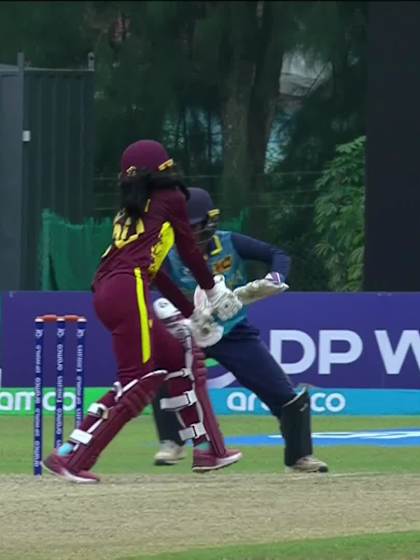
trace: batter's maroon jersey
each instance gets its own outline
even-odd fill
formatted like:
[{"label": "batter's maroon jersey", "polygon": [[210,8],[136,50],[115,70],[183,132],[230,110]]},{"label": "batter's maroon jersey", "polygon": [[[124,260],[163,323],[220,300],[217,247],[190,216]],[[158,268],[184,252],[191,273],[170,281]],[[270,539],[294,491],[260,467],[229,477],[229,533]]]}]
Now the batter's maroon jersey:
[{"label": "batter's maroon jersey", "polygon": [[[166,379],[167,372],[179,372],[186,364],[184,348],[180,341],[173,337],[153,312],[149,286],[155,279],[166,291],[165,296],[172,301],[178,297],[181,306],[183,295],[159,269],[174,243],[181,257],[203,289],[211,289],[214,285],[214,280],[201,253],[195,243],[188,219],[185,195],[177,190],[163,190],[152,193],[142,219],[134,223],[122,211],[115,217],[112,243],[104,255],[95,277],[93,302],[96,313],[104,326],[110,331],[117,365],[117,378],[125,393],[117,398],[113,390],[105,394],[99,402],[109,410],[108,422],[100,423],[93,431],[92,416],[87,415],[79,429],[92,432],[92,442],[75,450],[69,460],[69,467],[78,470],[92,467],[102,451],[128,421],[142,411],[145,406],[153,400],[163,382],[167,380],[172,397],[192,390],[193,386],[189,375]],[[185,426],[192,426],[201,422],[198,407],[185,407],[180,413]],[[195,445],[204,442],[204,435],[194,440]],[[194,362],[191,367],[194,375],[198,375]],[[204,401],[202,407],[207,415]]]},{"label": "batter's maroon jersey", "polygon": [[[199,285],[204,289],[211,289],[214,285],[213,277],[207,266],[202,254],[197,246],[189,223],[185,196],[180,190],[158,190],[151,194],[143,218],[134,223],[121,211],[114,220],[112,243],[103,256],[94,280],[94,287],[101,280],[116,274],[125,273],[133,274],[134,270],[140,268],[143,280],[150,284],[155,278],[162,283],[163,271],[158,275],[159,270],[171,248],[175,244],[182,259],[194,275]],[[179,291],[175,288],[173,294],[168,293],[172,288],[172,282],[163,281],[166,288],[164,295],[169,299],[179,298]]]}]

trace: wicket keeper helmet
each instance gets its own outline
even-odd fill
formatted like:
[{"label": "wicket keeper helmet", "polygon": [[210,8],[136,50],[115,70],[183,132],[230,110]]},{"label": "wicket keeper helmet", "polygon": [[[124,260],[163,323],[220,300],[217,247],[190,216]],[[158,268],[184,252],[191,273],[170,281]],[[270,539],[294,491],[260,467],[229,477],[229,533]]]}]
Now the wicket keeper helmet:
[{"label": "wicket keeper helmet", "polygon": [[156,141],[152,140],[140,140],[128,146],[124,151],[121,158],[121,176],[129,176],[137,173],[146,171],[151,173],[161,172],[174,167],[174,161],[169,157],[167,152],[163,145]]},{"label": "wicket keeper helmet", "polygon": [[220,214],[220,210],[216,208],[208,192],[200,188],[189,188],[188,191],[190,196],[187,205],[189,220],[197,235],[200,245],[206,245],[213,237],[217,228]]}]

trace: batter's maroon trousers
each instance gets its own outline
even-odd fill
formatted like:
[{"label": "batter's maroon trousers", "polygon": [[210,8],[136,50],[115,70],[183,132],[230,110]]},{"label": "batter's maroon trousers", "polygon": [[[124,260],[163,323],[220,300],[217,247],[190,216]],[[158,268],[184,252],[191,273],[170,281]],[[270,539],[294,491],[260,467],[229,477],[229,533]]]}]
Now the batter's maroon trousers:
[{"label": "batter's maroon trousers", "polygon": [[[121,273],[105,278],[95,285],[94,300],[95,311],[103,324],[112,333],[112,343],[117,365],[117,379],[123,387],[135,379],[141,379],[150,372],[162,369],[172,373],[185,367],[185,354],[182,344],[170,334],[163,324],[154,315],[148,282],[144,278],[140,269],[134,269],[133,274]],[[149,376],[142,384],[149,397],[149,402],[153,401],[164,380],[164,375]],[[191,379],[179,377],[167,382],[169,393],[174,396],[180,395],[185,391],[191,390]],[[200,421],[195,407],[187,407],[180,412],[186,426]],[[115,404],[115,391],[109,391],[98,401],[110,408]],[[86,416],[80,428],[86,432],[98,418]],[[201,443],[205,438],[194,440],[195,444]]]}]

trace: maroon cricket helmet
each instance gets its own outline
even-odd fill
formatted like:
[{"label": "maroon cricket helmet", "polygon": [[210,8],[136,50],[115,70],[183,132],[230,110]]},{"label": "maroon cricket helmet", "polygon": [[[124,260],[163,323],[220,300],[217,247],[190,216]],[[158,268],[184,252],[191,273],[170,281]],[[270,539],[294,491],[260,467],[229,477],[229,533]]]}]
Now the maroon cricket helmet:
[{"label": "maroon cricket helmet", "polygon": [[129,145],[124,151],[121,158],[121,171],[122,175],[127,175],[134,174],[139,171],[148,171],[152,173],[163,171],[172,167],[174,164],[163,145],[156,141],[152,140],[140,140]]}]

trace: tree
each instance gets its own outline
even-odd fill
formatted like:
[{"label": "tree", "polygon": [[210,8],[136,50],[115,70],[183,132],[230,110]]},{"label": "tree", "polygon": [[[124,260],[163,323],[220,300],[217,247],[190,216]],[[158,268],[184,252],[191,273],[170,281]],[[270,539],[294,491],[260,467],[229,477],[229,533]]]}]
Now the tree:
[{"label": "tree", "polygon": [[315,224],[319,239],[315,247],[316,254],[322,258],[329,273],[328,287],[332,290],[341,291],[353,291],[362,289],[363,254],[364,244],[364,209],[365,191],[364,187],[365,167],[365,137],[361,136],[349,143],[337,147],[336,156],[327,166],[315,186],[320,193],[315,205]]},{"label": "tree", "polygon": [[84,14],[90,2],[40,2],[2,2],[0,9],[0,61],[15,65],[17,51],[23,51],[26,55],[27,62],[33,66],[48,67],[87,67],[87,56],[93,45],[83,27]]},{"label": "tree", "polygon": [[350,141],[365,132],[365,103],[367,84],[366,38],[367,30],[367,6],[366,2],[349,2],[303,2],[304,14],[301,19],[300,37],[298,41],[299,49],[309,61],[320,63],[322,67],[328,70],[327,79],[316,82],[306,98],[302,100],[300,108],[289,122],[288,139],[284,159],[277,168],[282,171],[297,170],[321,170],[326,162],[333,157],[336,146]]},{"label": "tree", "polygon": [[[284,147],[283,159],[275,165],[271,191],[264,194],[273,240],[287,248],[293,258],[291,282],[295,289],[323,290],[341,283],[331,277],[335,274],[328,258],[334,259],[333,251],[330,256],[324,251],[314,251],[319,235],[315,222],[315,213],[318,198],[323,196],[323,190],[316,187],[320,174],[329,161],[334,158],[336,146],[347,143],[365,134],[364,106],[366,94],[366,44],[367,8],[364,2],[303,2],[302,7],[298,48],[308,62],[317,62],[324,71],[322,80],[316,80],[306,97],[299,102],[299,107],[288,118],[279,138]],[[358,281],[356,275],[345,289],[356,288]],[[337,203],[344,203],[342,196],[338,194]],[[328,190],[329,197],[333,192]]]},{"label": "tree", "polygon": [[233,2],[205,2],[205,16],[196,24],[196,56],[200,56],[206,48],[210,51],[205,68],[201,67],[201,71],[206,71],[210,66],[210,74],[213,79],[212,85],[219,101],[219,113],[223,131],[223,168],[224,206],[244,207],[252,202],[251,191],[257,175],[263,173],[268,142],[277,110],[280,75],[284,53],[290,46],[294,23],[293,15],[294,3],[255,1]]}]

